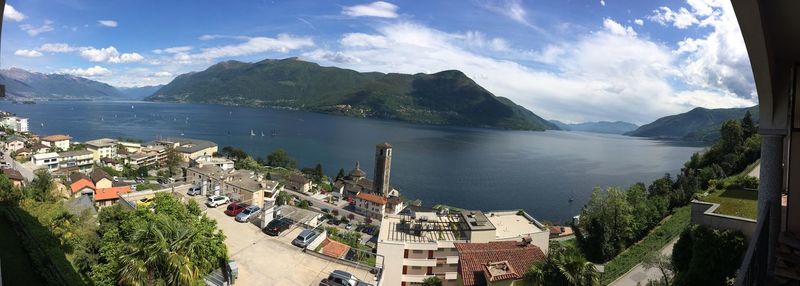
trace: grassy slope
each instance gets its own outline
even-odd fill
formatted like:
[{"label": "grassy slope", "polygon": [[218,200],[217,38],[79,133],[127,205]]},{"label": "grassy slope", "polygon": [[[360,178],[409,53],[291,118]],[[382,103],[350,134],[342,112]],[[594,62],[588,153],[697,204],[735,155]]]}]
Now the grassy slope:
[{"label": "grassy slope", "polygon": [[605,265],[605,271],[602,276],[601,285],[607,285],[631,269],[643,260],[646,255],[650,253],[659,251],[668,243],[675,238],[689,225],[690,219],[690,205],[675,209],[672,215],[666,218],[647,235],[641,240],[618,255]]},{"label": "grassy slope", "polygon": [[2,271],[2,284],[7,285],[44,285],[44,280],[39,276],[23,246],[21,240],[16,234],[11,225],[11,223],[5,216],[0,213],[0,250],[0,255]]}]

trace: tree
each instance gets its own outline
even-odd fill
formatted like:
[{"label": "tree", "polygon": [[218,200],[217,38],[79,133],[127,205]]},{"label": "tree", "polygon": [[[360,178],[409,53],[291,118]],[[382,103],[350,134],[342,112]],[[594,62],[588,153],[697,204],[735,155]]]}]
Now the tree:
[{"label": "tree", "polygon": [[644,259],[642,263],[645,269],[657,268],[662,276],[660,280],[660,285],[668,286],[671,285],[672,277],[672,266],[671,261],[669,257],[660,253],[649,253]]},{"label": "tree", "polygon": [[740,126],[741,124],[743,134],[743,138],[748,138],[757,133],[757,129],[754,122],[753,122],[751,114],[749,110],[745,112],[745,114],[741,121]]},{"label": "tree", "polygon": [[536,286],[545,285],[565,286],[582,285],[600,285],[600,277],[594,266],[590,263],[574,249],[562,246],[556,243],[551,246],[545,259],[537,262],[532,265],[524,275],[524,279],[527,284]]},{"label": "tree", "polygon": [[279,206],[288,204],[291,200],[291,196],[285,191],[280,191],[277,196],[276,201],[276,205],[278,205]]},{"label": "tree", "polygon": [[13,183],[4,174],[0,173],[0,202],[7,202],[16,203],[23,198],[23,192],[18,188],[14,187]]},{"label": "tree", "polygon": [[729,120],[724,122],[720,130],[721,139],[719,143],[721,144],[723,153],[729,154],[731,153],[735,153],[742,144],[744,140],[743,137],[743,131],[741,126],[738,121],[734,120]]},{"label": "tree", "polygon": [[437,277],[434,276],[424,279],[421,285],[424,286],[440,286],[442,285],[442,281]]},{"label": "tree", "polygon": [[345,173],[343,168],[340,168],[340,169],[337,174],[334,181],[338,181],[343,179],[345,177]]},{"label": "tree", "polygon": [[268,155],[267,160],[267,165],[275,167],[281,167],[290,169],[296,167],[296,161],[290,157],[287,152],[283,149],[278,149]]},{"label": "tree", "polygon": [[298,208],[305,209],[309,208],[310,205],[308,201],[306,200],[301,200],[297,205]]},{"label": "tree", "polygon": [[724,230],[716,230],[703,226],[695,226],[688,229],[689,240],[685,242],[680,242],[688,237],[683,234],[673,250],[673,262],[676,273],[674,279],[674,285],[725,285],[727,277],[734,277],[746,250],[746,246],[743,233]]},{"label": "tree", "polygon": [[51,174],[46,170],[41,169],[35,172],[35,177],[30,185],[30,192],[34,200],[41,202],[53,200],[52,192],[55,187]]},{"label": "tree", "polygon": [[175,175],[177,173],[177,169],[182,161],[183,160],[180,154],[173,148],[167,148],[166,156],[165,160],[165,164],[168,169],[168,174],[170,177]]}]

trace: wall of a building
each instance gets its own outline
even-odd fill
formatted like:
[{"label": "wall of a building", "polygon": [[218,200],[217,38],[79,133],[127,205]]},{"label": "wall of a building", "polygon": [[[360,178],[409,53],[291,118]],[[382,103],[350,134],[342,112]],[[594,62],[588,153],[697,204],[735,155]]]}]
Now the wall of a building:
[{"label": "wall of a building", "polygon": [[693,200],[691,203],[691,223],[706,226],[715,229],[741,231],[749,241],[756,227],[756,220],[738,217],[713,213],[719,206],[719,204],[704,202]]},{"label": "wall of a building", "polygon": [[377,254],[384,257],[384,267],[380,285],[385,286],[400,286],[402,277],[404,247],[404,243],[386,242],[378,242]]}]

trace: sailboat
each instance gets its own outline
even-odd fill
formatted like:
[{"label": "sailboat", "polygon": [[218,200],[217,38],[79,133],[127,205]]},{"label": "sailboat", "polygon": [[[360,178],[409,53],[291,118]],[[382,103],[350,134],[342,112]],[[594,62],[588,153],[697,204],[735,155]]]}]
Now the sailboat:
[{"label": "sailboat", "polygon": [[44,127],[44,123],[42,121],[41,126],[42,127]]},{"label": "sailboat", "polygon": [[251,129],[250,135],[253,136],[255,136],[255,134],[253,130]]},{"label": "sailboat", "polygon": [[261,135],[263,138],[265,136],[262,130]]},{"label": "sailboat", "polygon": [[131,105],[131,109],[134,109],[134,105]]}]

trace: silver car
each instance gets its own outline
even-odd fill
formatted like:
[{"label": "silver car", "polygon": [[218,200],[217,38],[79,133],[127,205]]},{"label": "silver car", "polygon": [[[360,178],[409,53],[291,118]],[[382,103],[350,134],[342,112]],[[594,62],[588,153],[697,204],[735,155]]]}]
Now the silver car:
[{"label": "silver car", "polygon": [[261,211],[260,207],[252,205],[251,205],[241,212],[235,217],[235,220],[239,222],[245,222],[249,220],[252,217],[256,215]]},{"label": "silver car", "polygon": [[201,193],[201,188],[199,187],[190,187],[187,192],[188,195],[193,196],[200,195]]}]

